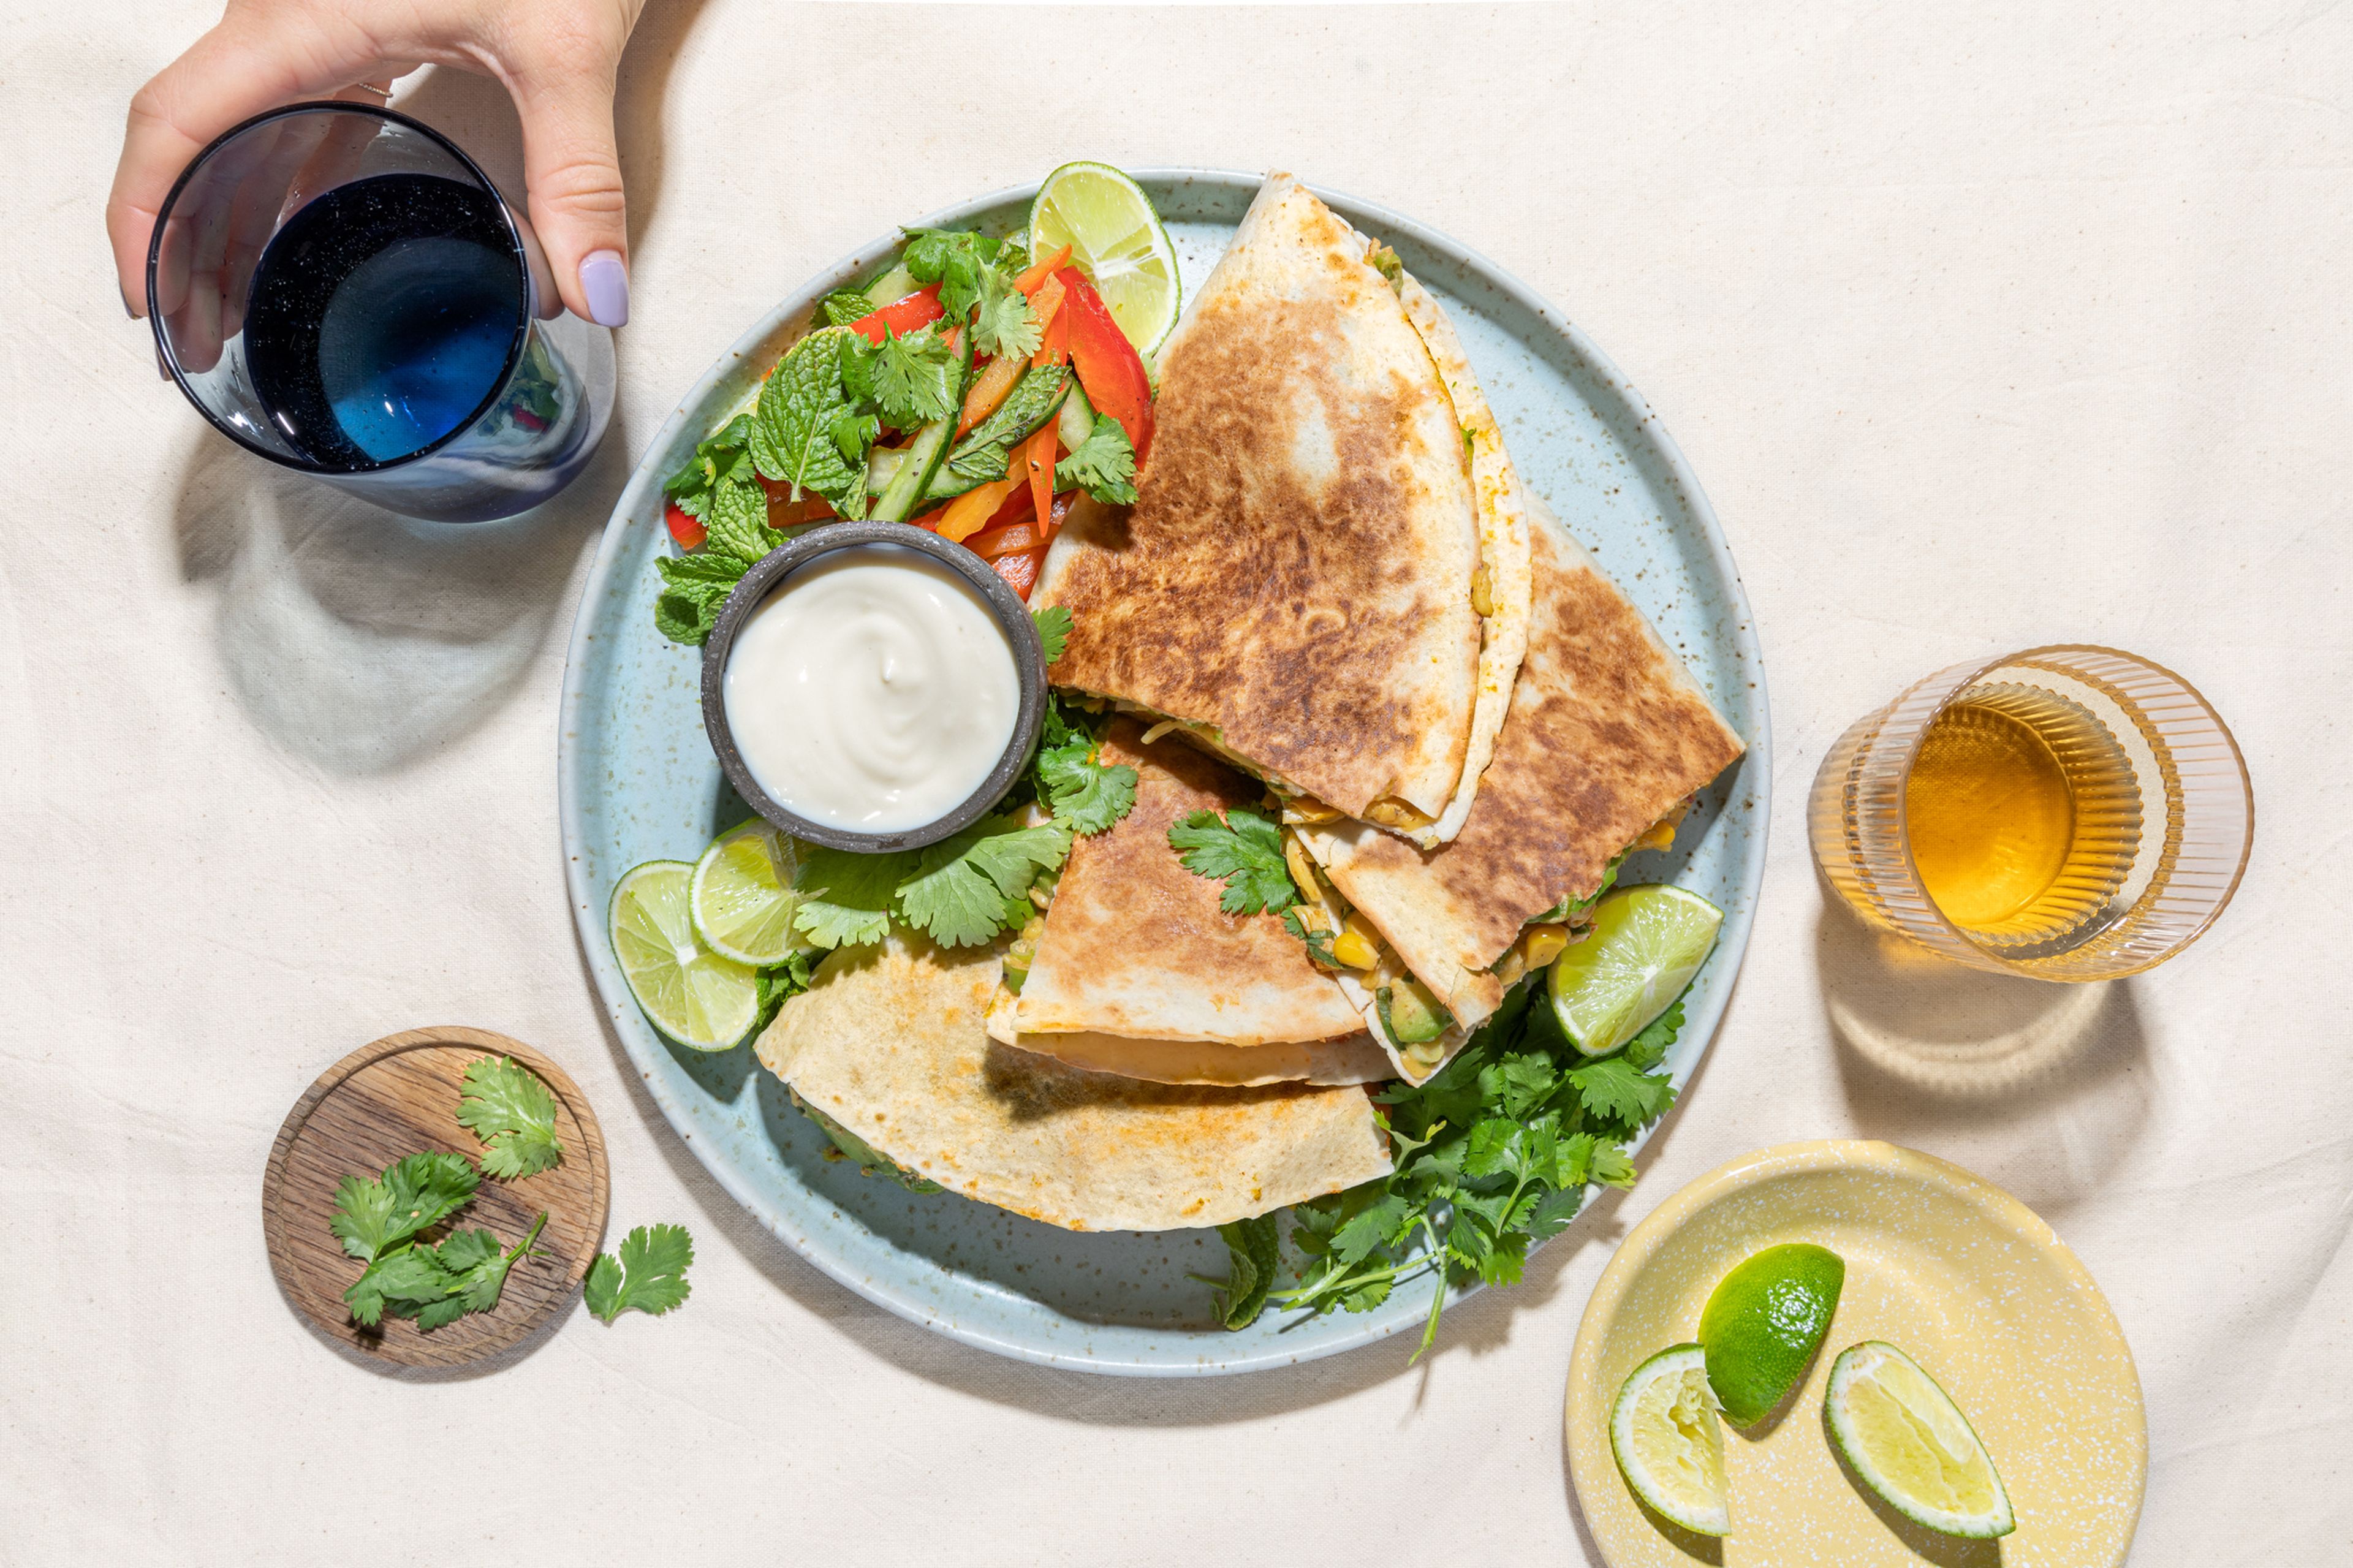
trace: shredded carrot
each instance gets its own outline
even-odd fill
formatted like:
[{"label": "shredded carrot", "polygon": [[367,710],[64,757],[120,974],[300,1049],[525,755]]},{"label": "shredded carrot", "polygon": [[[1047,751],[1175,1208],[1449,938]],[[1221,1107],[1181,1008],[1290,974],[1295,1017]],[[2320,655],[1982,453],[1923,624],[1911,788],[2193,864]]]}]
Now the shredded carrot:
[{"label": "shredded carrot", "polygon": [[991,361],[976,380],[966,398],[960,416],[956,434],[959,438],[989,416],[1004,401],[1018,380],[1025,367],[1025,362],[1014,355],[1002,355]]},{"label": "shredded carrot", "polygon": [[1025,443],[1024,458],[1036,519],[1046,519],[1050,512],[1058,443],[1058,421],[1050,418]]},{"label": "shredded carrot", "polygon": [[1060,363],[1068,356],[1069,320],[1062,307],[1068,290],[1059,278],[1049,278],[1031,299],[1031,311],[1042,327],[1040,345],[1031,358],[1032,366]]},{"label": "shredded carrot", "polygon": [[944,539],[960,542],[985,525],[1002,502],[1025,482],[1023,475],[1013,475],[1004,479],[979,486],[948,503],[935,531]]},{"label": "shredded carrot", "polygon": [[1051,255],[1034,264],[1016,279],[1016,286],[1026,295],[1033,294],[1041,285],[1044,280],[1068,263],[1072,249],[1067,243]]}]

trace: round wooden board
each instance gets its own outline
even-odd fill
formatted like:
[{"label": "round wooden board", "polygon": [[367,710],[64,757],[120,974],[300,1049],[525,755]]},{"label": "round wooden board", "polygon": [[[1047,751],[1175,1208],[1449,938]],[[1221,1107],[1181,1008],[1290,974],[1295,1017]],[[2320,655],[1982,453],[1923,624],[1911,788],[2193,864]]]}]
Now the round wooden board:
[{"label": "round wooden board", "polygon": [[[272,1146],[263,1193],[265,1236],[273,1269],[286,1296],[321,1333],[368,1360],[403,1367],[448,1369],[509,1349],[568,1307],[601,1245],[609,1203],[607,1159],[600,1129],[584,1095],[567,1075],[543,1054],[501,1035],[470,1027],[446,1026],[402,1032],[355,1050],[320,1077],[289,1113]],[[448,1150],[479,1160],[482,1146],[457,1120],[463,1072],[473,1061],[492,1054],[511,1057],[541,1077],[557,1098],[561,1164],[514,1183],[485,1178],[452,1226],[487,1226],[510,1246],[522,1239],[543,1208],[549,1217],[534,1246],[543,1256],[519,1259],[510,1272],[497,1306],[427,1333],[387,1315],[379,1328],[364,1328],[351,1321],[342,1295],[363,1271],[331,1230],[339,1183],[347,1175],[373,1176],[408,1153]]]}]

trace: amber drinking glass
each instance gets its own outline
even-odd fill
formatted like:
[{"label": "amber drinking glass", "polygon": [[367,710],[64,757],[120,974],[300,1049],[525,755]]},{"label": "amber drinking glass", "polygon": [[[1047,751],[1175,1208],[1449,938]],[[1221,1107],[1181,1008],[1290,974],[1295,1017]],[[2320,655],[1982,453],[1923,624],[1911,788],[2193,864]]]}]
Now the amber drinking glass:
[{"label": "amber drinking glass", "polygon": [[2061,644],[1957,666],[1926,678],[1852,727],[1831,748],[1808,802],[1810,845],[1826,879],[1863,919],[1976,968],[2055,981],[2104,980],[2153,967],[2197,939],[2227,905],[2243,873],[2253,837],[2253,799],[2243,762],[2227,726],[2192,687],[2165,668],[2110,648]]}]

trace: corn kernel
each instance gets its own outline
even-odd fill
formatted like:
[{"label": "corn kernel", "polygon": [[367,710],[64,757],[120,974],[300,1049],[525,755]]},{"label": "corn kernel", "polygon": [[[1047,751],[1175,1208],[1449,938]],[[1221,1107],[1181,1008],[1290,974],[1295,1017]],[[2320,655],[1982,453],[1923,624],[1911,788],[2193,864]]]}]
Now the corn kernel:
[{"label": "corn kernel", "polygon": [[1569,943],[1566,929],[1556,925],[1534,927],[1523,935],[1520,945],[1525,968],[1533,970],[1550,964]]},{"label": "corn kernel", "polygon": [[1349,967],[1359,969],[1369,969],[1375,966],[1378,960],[1377,949],[1356,930],[1346,930],[1333,941],[1330,951],[1333,957]]}]

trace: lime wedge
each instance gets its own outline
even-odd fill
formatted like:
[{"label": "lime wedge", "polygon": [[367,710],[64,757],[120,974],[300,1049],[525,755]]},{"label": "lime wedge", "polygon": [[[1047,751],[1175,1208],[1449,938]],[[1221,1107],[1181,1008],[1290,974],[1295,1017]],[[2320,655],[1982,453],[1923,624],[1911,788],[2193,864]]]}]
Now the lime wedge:
[{"label": "lime wedge", "polygon": [[690,910],[694,931],[705,946],[722,957],[755,968],[781,963],[796,947],[807,945],[792,930],[793,916],[801,900],[790,889],[796,867],[793,839],[767,823],[755,818],[717,837],[694,865],[690,893]]},{"label": "lime wedge", "polygon": [[1843,1352],[1832,1365],[1825,1404],[1826,1418],[1838,1448],[1857,1475],[1893,1508],[1915,1523],[1947,1535],[1981,1539],[2003,1536],[2016,1529],[2012,1505],[1982,1443],[1965,1415],[1940,1386],[1900,1349],[1882,1342],[1863,1342]]},{"label": "lime wedge", "polygon": [[1569,1042],[1584,1054],[1599,1056],[1619,1048],[1658,1016],[1680,995],[1711,952],[1724,916],[1713,903],[1679,887],[1634,886],[1609,893],[1597,906],[1590,933],[1583,942],[1566,949],[1552,965],[1549,984],[1554,1011]]},{"label": "lime wedge", "polygon": [[695,868],[684,862],[657,860],[633,867],[616,886],[608,909],[608,931],[616,955],[633,996],[656,1027],[682,1046],[702,1051],[724,1050],[737,1044],[751,1027],[758,1013],[757,984],[752,969],[711,952],[696,936],[690,914],[690,889]]},{"label": "lime wedge", "polygon": [[1078,162],[1064,164],[1048,175],[1030,210],[1029,228],[1030,258],[1042,259],[1068,243],[1074,261],[1092,280],[1113,317],[1141,355],[1152,354],[1176,323],[1182,299],[1175,249],[1146,194],[1132,178],[1115,168],[1098,163]]},{"label": "lime wedge", "polygon": [[1654,1512],[1694,1533],[1721,1537],[1730,1533],[1726,1483],[1717,1404],[1708,1385],[1701,1346],[1688,1342],[1662,1351],[1641,1364],[1626,1378],[1612,1410],[1609,1431],[1613,1454],[1629,1488]]},{"label": "lime wedge", "polygon": [[1739,1263],[1720,1280],[1703,1309],[1699,1330],[1708,1380],[1727,1418],[1736,1426],[1751,1426],[1777,1408],[1803,1377],[1829,1327],[1842,1289],[1844,1263],[1837,1255],[1817,1245],[1800,1243],[1769,1247]]}]

